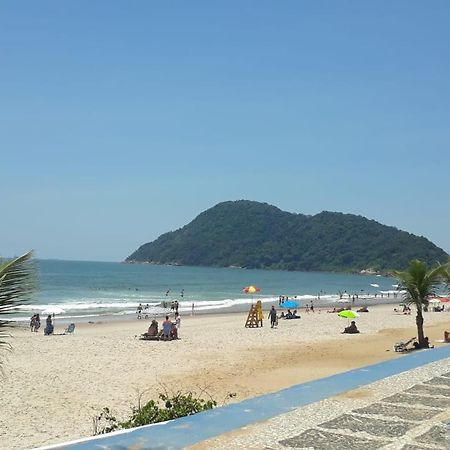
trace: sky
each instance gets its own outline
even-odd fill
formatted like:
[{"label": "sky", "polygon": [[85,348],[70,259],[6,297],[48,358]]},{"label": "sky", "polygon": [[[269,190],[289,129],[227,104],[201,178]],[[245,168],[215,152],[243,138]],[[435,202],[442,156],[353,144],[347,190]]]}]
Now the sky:
[{"label": "sky", "polygon": [[0,180],[2,215],[0,222],[0,256],[14,256],[34,248],[37,257],[84,260],[121,261],[142,244],[156,239],[160,234],[183,227],[203,211],[222,201],[244,199],[266,202],[286,211],[313,215],[324,210],[358,214],[427,238],[450,253],[449,167],[450,163],[450,4],[447,0],[347,1],[303,0],[187,1],[26,0],[0,2]]}]

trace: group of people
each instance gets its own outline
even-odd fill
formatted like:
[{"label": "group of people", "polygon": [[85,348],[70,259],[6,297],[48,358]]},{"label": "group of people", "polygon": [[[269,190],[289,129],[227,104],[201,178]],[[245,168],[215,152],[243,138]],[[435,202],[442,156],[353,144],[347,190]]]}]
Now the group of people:
[{"label": "group of people", "polygon": [[292,313],[290,309],[288,309],[286,315],[283,310],[279,318],[288,319],[300,319],[301,317],[301,316],[297,314],[297,310],[294,310]]},{"label": "group of people", "polygon": [[158,321],[155,319],[153,319],[149,327],[147,332],[142,335],[144,339],[155,338],[163,340],[175,340],[179,338],[178,332],[180,328],[181,322],[181,318],[178,312],[176,312],[174,317],[174,321],[171,321],[169,315],[165,315],[165,319],[162,323],[162,327],[160,331],[158,328]]},{"label": "group of people", "polygon": [[39,314],[35,314],[31,317],[30,322],[30,331],[33,332],[38,332],[39,329],[41,324],[40,320],[40,316]]},{"label": "group of people", "polygon": [[[269,312],[268,318],[271,324],[271,329],[278,325],[278,317],[277,312],[273,304]],[[356,325],[355,321],[352,321],[350,325],[346,327],[342,333],[345,334],[355,334],[360,333]],[[288,309],[286,314],[283,312],[281,313],[280,318],[289,319],[298,319],[301,317],[297,313],[297,309],[292,312]],[[327,311],[330,312],[332,311]]]},{"label": "group of people", "polygon": [[[33,332],[38,332],[39,329],[41,325],[40,315],[39,314],[35,314],[31,317],[30,322],[30,331]],[[46,326],[44,330],[44,335],[48,335],[53,334],[54,331],[54,327],[51,315],[48,315],[46,321]]]}]

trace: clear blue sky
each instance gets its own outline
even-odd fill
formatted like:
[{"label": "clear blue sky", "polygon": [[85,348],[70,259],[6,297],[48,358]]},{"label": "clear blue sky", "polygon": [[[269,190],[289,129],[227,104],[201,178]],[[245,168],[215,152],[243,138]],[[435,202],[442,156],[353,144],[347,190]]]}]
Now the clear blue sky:
[{"label": "clear blue sky", "polygon": [[355,213],[424,236],[450,252],[450,209],[448,197],[450,180],[450,2],[444,0],[429,2],[408,0],[386,1],[241,1],[60,1],[10,1],[0,3],[0,158],[2,206],[0,254],[10,256],[35,248],[38,257],[95,260],[122,260],[140,245],[190,222],[197,214],[221,201],[243,199],[267,202],[288,211],[312,214],[325,210]]}]

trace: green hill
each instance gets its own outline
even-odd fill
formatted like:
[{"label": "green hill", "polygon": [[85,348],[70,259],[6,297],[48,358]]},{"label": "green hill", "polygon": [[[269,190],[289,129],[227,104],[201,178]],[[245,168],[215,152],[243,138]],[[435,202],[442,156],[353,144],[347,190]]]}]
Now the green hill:
[{"label": "green hill", "polygon": [[449,255],[428,240],[360,216],[326,211],[313,216],[289,213],[267,204],[251,201],[240,200],[220,203],[202,213],[187,225],[178,230],[164,234],[154,241],[143,245],[127,258],[126,262],[149,262],[157,264],[169,264],[222,267],[235,266],[249,268],[261,268],[287,270],[326,271],[358,271],[369,268],[382,271],[405,268],[411,259],[417,258],[432,264],[437,261],[448,262]]}]

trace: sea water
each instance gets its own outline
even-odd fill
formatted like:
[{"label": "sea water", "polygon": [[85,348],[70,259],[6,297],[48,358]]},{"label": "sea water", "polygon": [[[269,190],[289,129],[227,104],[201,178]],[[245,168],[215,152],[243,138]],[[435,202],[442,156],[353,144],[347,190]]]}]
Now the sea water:
[{"label": "sea water", "polygon": [[[319,272],[296,272],[226,268],[214,268],[102,262],[47,260],[37,260],[38,274],[38,289],[26,304],[19,307],[13,317],[17,320],[26,320],[34,313],[42,313],[50,307],[58,306],[64,310],[59,317],[68,319],[109,315],[125,316],[134,315],[139,304],[148,305],[152,314],[163,314],[176,299],[179,303],[181,312],[191,312],[193,303],[196,312],[206,311],[225,312],[234,310],[238,307],[245,309],[258,299],[266,303],[278,304],[280,294],[295,300],[302,306],[313,300],[316,306],[330,305],[342,298],[358,294],[359,298],[381,298],[381,293],[386,299],[388,291],[392,299],[396,281],[392,278],[375,275],[342,274]],[[243,288],[250,285],[257,286],[262,290],[254,295],[244,294]]]}]

